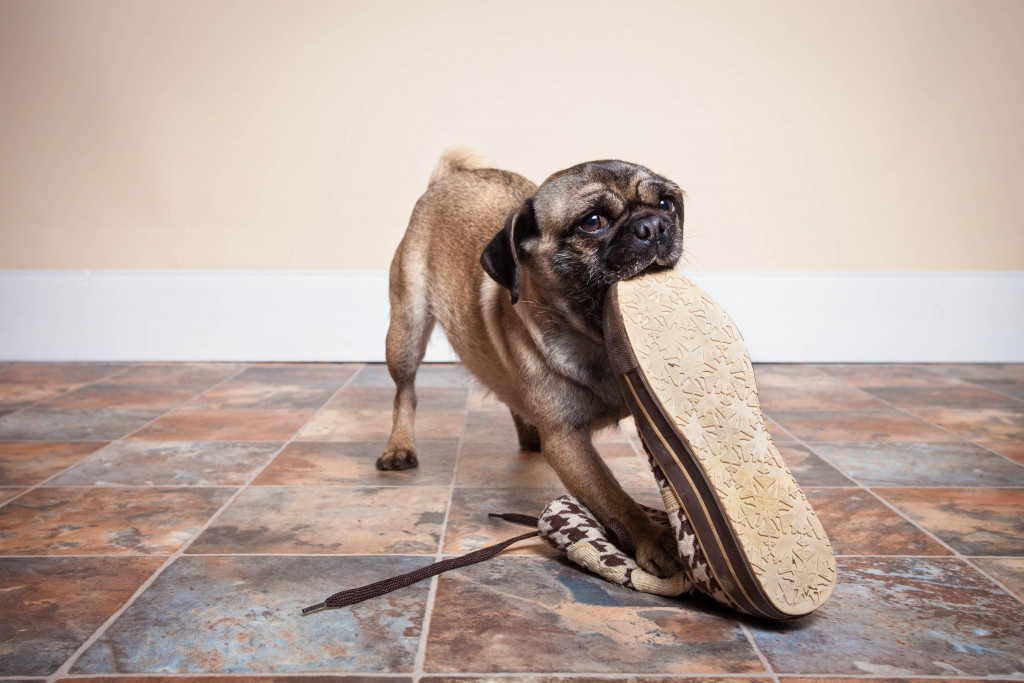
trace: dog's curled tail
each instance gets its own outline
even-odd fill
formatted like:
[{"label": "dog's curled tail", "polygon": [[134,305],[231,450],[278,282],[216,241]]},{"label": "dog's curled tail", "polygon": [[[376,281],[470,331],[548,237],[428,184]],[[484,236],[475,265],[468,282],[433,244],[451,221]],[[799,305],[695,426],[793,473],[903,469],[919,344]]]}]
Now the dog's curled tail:
[{"label": "dog's curled tail", "polygon": [[460,147],[449,149],[443,154],[430,177],[428,185],[432,185],[448,175],[458,171],[487,168],[488,164],[480,154],[469,148]]}]

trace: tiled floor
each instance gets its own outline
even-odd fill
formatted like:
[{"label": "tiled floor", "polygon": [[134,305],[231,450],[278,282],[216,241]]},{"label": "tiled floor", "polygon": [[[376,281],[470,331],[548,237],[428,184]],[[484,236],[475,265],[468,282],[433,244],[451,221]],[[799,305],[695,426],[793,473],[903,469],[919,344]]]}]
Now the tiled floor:
[{"label": "tiled floor", "polygon": [[[425,366],[419,378],[419,470],[384,474],[373,467],[390,427],[391,382],[379,365],[118,364],[0,364],[0,676],[7,679],[186,678],[213,674],[280,679],[290,674],[331,675],[337,680],[678,680],[939,679],[1024,677],[1024,365],[758,365],[760,394],[776,441],[829,531],[839,558],[840,580],[832,599],[817,613],[792,623],[768,624],[732,614],[701,598],[666,599],[620,589],[569,565],[539,540],[522,543],[502,556],[352,607],[301,617],[299,609],[341,589],[383,578],[520,533],[521,528],[487,518],[487,512],[535,512],[561,492],[558,480],[537,454],[518,452],[509,414],[452,366]],[[601,435],[599,448],[624,485],[644,502],[657,503],[656,491],[628,426]]]}]

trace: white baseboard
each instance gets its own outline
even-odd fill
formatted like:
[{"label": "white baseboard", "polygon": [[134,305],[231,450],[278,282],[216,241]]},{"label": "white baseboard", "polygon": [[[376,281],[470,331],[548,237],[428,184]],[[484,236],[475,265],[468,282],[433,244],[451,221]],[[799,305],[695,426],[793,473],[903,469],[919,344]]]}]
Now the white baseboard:
[{"label": "white baseboard", "polygon": [[[383,361],[388,316],[387,277],[384,271],[298,272],[280,271],[110,271],[0,270],[0,360],[112,360]],[[755,362],[1024,362],[1024,271],[1007,272],[693,272],[688,274],[719,300],[741,328]],[[451,350],[438,334],[428,350],[427,361],[453,360]]]}]

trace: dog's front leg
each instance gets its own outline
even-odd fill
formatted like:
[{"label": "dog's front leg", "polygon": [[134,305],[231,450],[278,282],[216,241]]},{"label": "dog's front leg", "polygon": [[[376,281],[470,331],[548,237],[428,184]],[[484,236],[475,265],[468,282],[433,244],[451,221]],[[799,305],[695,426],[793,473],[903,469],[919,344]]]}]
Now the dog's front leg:
[{"label": "dog's front leg", "polygon": [[675,549],[675,543],[670,531],[654,524],[640,506],[622,488],[595,449],[588,431],[580,429],[566,430],[556,429],[541,431],[544,455],[570,493],[582,502],[606,526],[614,529],[616,519],[629,533],[636,552],[637,563],[644,569],[658,576],[668,577],[681,569]]}]

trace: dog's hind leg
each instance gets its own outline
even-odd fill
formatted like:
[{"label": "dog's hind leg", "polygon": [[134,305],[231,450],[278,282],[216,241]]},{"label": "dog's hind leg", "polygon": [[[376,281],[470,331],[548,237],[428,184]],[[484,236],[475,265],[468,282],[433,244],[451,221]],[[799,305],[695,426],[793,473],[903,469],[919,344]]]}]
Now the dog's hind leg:
[{"label": "dog's hind leg", "polygon": [[376,465],[379,470],[403,470],[417,467],[418,463],[414,441],[414,420],[417,401],[414,385],[416,375],[436,320],[430,308],[422,261],[414,249],[401,245],[391,267],[389,293],[391,306],[389,327],[386,342],[386,359],[389,372],[396,385],[392,430],[385,451],[378,459]]},{"label": "dog's hind leg", "polygon": [[526,451],[541,452],[541,442],[538,428],[514,412],[511,413],[517,432],[520,449]]}]

